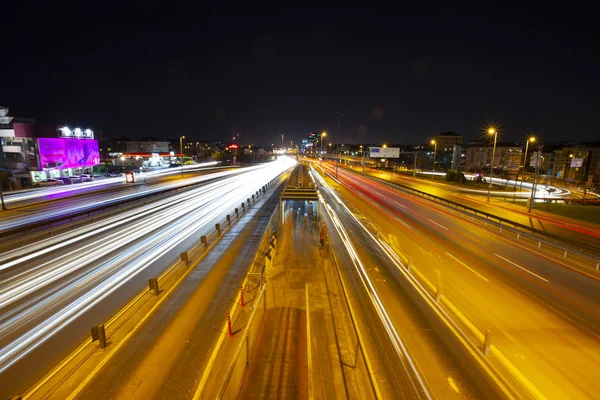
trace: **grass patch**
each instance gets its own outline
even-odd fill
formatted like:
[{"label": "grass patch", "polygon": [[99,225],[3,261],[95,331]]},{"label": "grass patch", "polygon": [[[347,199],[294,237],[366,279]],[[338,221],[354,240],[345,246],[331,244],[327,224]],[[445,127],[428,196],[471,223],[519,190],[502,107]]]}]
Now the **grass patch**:
[{"label": "grass patch", "polygon": [[[600,206],[590,205],[571,205],[559,203],[540,203],[536,202],[533,209],[579,220],[600,224]],[[523,202],[521,205],[525,206]]]}]

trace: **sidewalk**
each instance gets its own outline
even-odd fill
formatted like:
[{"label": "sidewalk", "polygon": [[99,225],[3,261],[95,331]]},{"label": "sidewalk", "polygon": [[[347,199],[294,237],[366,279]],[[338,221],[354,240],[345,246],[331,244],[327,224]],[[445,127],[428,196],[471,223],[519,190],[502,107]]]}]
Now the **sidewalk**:
[{"label": "sidewalk", "polygon": [[[356,366],[356,341],[331,257],[327,246],[319,250],[319,231],[310,219],[294,218],[290,212],[285,221],[278,243],[278,248],[272,267],[266,271],[268,285],[266,294],[267,310],[261,326],[261,330],[241,387],[239,398],[249,399],[256,398],[308,398],[308,388],[311,384],[314,399],[355,398],[370,398],[367,369]],[[310,318],[310,334],[307,330],[306,316],[307,308]]]}]

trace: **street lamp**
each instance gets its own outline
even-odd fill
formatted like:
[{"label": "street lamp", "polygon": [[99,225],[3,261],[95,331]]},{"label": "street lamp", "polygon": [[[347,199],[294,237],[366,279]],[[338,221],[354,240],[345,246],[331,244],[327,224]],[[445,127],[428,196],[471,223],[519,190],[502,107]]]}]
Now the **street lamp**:
[{"label": "street lamp", "polygon": [[336,158],[336,180],[338,177],[338,173],[339,155],[339,141],[340,121],[340,117],[344,117],[346,115],[342,114],[338,114],[337,134],[336,153],[337,157]]},{"label": "street lamp", "polygon": [[321,141],[320,139],[321,145],[321,153],[323,153],[323,141],[325,137],[326,139],[327,134],[324,130],[321,135]]},{"label": "street lamp", "polygon": [[[433,164],[432,167],[432,171],[434,174],[435,170],[435,163],[437,147],[437,142],[435,140],[431,140],[430,144],[434,146]],[[433,174],[432,175],[433,177]]]},{"label": "street lamp", "polygon": [[520,185],[520,189],[522,190],[522,185],[525,175],[525,171],[527,160],[528,146],[530,142],[532,143],[536,141],[535,137],[531,136],[531,137],[527,139],[526,144],[526,148],[524,156],[523,167],[522,177]]},{"label": "street lamp", "polygon": [[492,184],[493,170],[495,155],[497,139],[497,130],[494,128],[489,128],[487,132],[488,134],[493,135],[494,135],[494,142],[492,158],[491,162],[490,181],[488,187],[487,203],[488,202],[490,202],[491,190]]},{"label": "street lamp", "polygon": [[531,197],[529,203],[528,212],[531,212],[532,207],[535,200],[535,193],[537,189],[537,182],[539,171],[539,167],[541,163],[541,154],[543,147],[544,146],[539,146],[536,158],[536,166],[534,178],[534,181],[531,193]]},{"label": "street lamp", "polygon": [[359,145],[361,153],[362,172],[363,177],[365,174],[365,158],[364,156],[363,145]]}]

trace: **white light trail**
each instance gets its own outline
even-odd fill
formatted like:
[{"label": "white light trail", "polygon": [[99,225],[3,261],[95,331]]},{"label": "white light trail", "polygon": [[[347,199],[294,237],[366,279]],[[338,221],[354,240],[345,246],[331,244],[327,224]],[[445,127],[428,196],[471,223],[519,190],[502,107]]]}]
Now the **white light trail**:
[{"label": "white light trail", "polygon": [[[398,333],[374,287],[366,270],[352,243],[351,239],[336,213],[321,195],[321,200],[325,205],[327,211],[349,254],[361,280],[386,331],[397,353],[405,368],[409,369],[412,375],[417,379],[416,383],[411,379],[411,383],[414,389],[417,393],[422,393],[426,398],[431,399],[429,392],[416,366]],[[320,186],[325,188],[357,223],[362,227],[375,243],[379,244],[379,242],[363,225],[327,184],[323,178],[317,173],[312,174],[319,180]]]},{"label": "white light trail", "polygon": [[296,163],[285,156],[276,162],[244,169],[222,180],[169,197],[68,233],[8,252],[0,257],[0,272],[2,276],[0,283],[0,349],[0,373],[6,369],[117,290],[166,254],[175,255],[177,246],[192,236],[199,237],[199,232],[204,233],[262,186]]}]

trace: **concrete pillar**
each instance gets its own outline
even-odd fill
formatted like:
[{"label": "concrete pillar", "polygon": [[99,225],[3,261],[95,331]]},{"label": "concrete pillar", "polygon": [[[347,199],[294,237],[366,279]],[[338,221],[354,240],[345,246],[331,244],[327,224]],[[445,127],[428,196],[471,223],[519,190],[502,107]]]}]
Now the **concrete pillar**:
[{"label": "concrete pillar", "polygon": [[221,234],[221,227],[219,223],[216,223],[215,226],[216,231],[217,229],[218,235],[219,237]]}]

